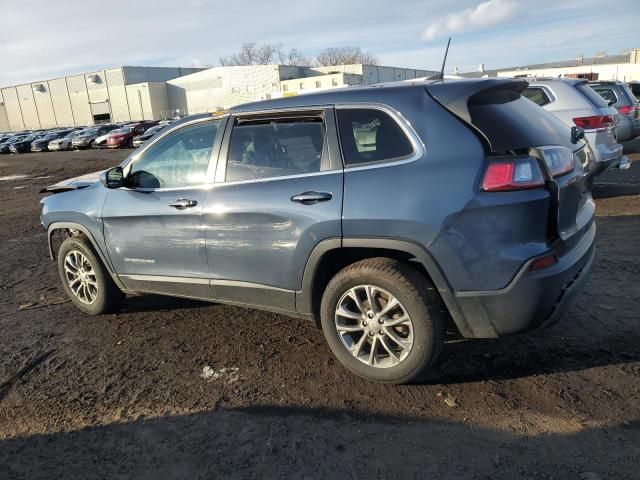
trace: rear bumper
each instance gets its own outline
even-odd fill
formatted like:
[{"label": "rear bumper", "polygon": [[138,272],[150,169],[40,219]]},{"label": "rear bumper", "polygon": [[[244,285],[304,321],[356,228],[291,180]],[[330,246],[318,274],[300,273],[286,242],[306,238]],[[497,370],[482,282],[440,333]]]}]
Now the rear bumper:
[{"label": "rear bumper", "polygon": [[595,224],[593,222],[578,244],[558,258],[558,263],[548,268],[533,272],[529,271],[528,261],[506,288],[499,290],[467,292],[457,292],[454,297],[458,312],[464,318],[456,322],[463,336],[470,338],[491,338],[516,333],[551,324],[558,320],[574,296],[581,291],[589,275],[595,254]]}]

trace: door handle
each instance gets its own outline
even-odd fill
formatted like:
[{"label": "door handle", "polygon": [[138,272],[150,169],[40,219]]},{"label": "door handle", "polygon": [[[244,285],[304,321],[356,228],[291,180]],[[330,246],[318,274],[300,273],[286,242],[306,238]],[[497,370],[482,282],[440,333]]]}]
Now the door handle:
[{"label": "door handle", "polygon": [[173,207],[180,210],[188,208],[196,207],[195,206],[199,203],[195,200],[193,200],[181,198],[170,203],[169,206]]},{"label": "door handle", "polygon": [[319,202],[328,201],[332,199],[332,194],[327,192],[322,192],[308,191],[291,197],[291,201],[307,205],[314,204]]}]

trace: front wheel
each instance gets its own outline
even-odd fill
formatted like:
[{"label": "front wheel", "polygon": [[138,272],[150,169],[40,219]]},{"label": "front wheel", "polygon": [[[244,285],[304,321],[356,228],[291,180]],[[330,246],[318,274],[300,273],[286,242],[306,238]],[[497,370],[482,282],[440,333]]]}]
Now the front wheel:
[{"label": "front wheel", "polygon": [[321,307],[321,324],[326,339],[334,355],[350,371],[368,380],[386,383],[406,383],[412,381],[431,366],[439,354],[443,343],[443,323],[438,314],[439,297],[431,285],[423,275],[407,264],[388,258],[373,258],[358,262],[343,269],[330,281],[323,296]]},{"label": "front wheel", "polygon": [[96,315],[115,311],[119,308],[125,299],[125,294],[121,292],[96,254],[88,240],[83,237],[70,237],[60,245],[58,257],[58,270],[65,291],[75,306],[87,314]]}]

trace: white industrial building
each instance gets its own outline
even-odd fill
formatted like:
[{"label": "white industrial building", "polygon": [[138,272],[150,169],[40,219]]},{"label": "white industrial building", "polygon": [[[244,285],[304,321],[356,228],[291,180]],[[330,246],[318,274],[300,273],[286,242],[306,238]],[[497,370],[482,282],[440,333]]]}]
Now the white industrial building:
[{"label": "white industrial building", "polygon": [[145,119],[160,118],[162,110],[170,109],[166,88],[166,80],[192,73],[202,69],[162,67],[139,67],[123,66],[59,78],[0,88],[0,131],[16,131],[28,129],[42,129],[66,126],[83,126],[108,121],[114,122]]},{"label": "white industrial building", "polygon": [[619,54],[609,55],[603,52],[593,57],[586,57],[581,54],[570,60],[520,66],[491,70],[485,70],[481,64],[478,71],[461,74],[465,77],[473,77],[477,78],[486,76],[491,77],[545,77],[582,78],[590,80],[618,80],[627,82],[640,80],[640,49],[630,49]]},{"label": "white industrial building", "polygon": [[120,67],[15,86],[0,88],[0,132],[72,126],[83,126],[97,123],[155,119],[220,110],[244,103],[326,89],[404,80],[431,76],[438,72],[384,66],[346,65],[327,67],[305,67],[274,65],[216,67],[208,69],[158,67]]},{"label": "white industrial building", "polygon": [[172,108],[190,113],[196,113],[225,109],[242,103],[304,93],[315,90],[322,90],[354,85],[365,85],[432,76],[438,72],[385,66],[373,66],[357,64],[326,67],[301,67],[274,65],[216,67],[168,81],[167,86],[170,104]]}]

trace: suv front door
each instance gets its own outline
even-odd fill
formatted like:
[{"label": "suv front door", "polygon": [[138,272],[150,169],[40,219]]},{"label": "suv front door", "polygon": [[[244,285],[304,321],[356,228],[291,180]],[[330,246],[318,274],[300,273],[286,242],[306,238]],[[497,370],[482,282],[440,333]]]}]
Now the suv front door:
[{"label": "suv front door", "polygon": [[311,110],[294,110],[264,113],[238,114],[230,118],[218,163],[215,186],[208,194],[204,208],[204,216],[211,281],[214,297],[219,300],[291,311],[295,310],[295,292],[301,289],[302,274],[311,251],[324,239],[340,239],[343,183],[342,164],[338,149],[333,108],[318,108]]},{"label": "suv front door", "polygon": [[211,290],[208,284],[208,272],[202,206],[215,174],[215,164],[226,117],[214,119],[199,119],[170,132],[145,149],[124,167],[125,187],[109,191],[103,210],[104,236],[108,254],[115,269],[125,287],[131,290],[206,298],[210,298]]}]

